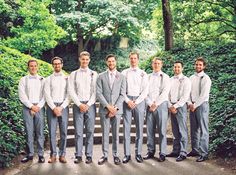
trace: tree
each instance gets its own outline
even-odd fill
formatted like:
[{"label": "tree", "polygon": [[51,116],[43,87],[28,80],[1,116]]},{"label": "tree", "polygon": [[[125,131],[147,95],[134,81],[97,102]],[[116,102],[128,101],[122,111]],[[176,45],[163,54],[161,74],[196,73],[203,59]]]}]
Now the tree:
[{"label": "tree", "polygon": [[164,24],[163,26],[164,30],[165,44],[165,50],[171,50],[173,47],[173,32],[172,17],[170,5],[169,0],[162,0],[162,4],[163,20]]},{"label": "tree", "polygon": [[53,48],[57,45],[59,39],[63,38],[67,33],[60,27],[56,25],[56,21],[53,15],[50,14],[47,8],[51,1],[50,0],[46,1],[38,1],[30,0],[26,1],[20,0],[16,1],[18,8],[16,13],[17,17],[21,19],[22,23],[14,25],[10,30],[12,36],[9,36],[2,42],[6,45],[12,48],[18,49],[22,52],[27,53],[34,56],[40,56],[43,51],[48,49]]},{"label": "tree", "polygon": [[[113,1],[109,0],[76,0],[69,0],[68,2],[64,2],[64,0],[55,0],[52,6],[52,12],[57,16],[57,20],[60,26],[67,31],[71,35],[67,37],[67,42],[72,40],[78,42],[78,53],[86,49],[88,44],[91,39],[96,38],[100,39],[108,36],[112,36],[116,35],[120,36],[124,36],[134,40],[138,40],[141,35],[142,21],[145,17],[148,12],[142,13],[140,9],[144,9],[144,7],[138,5],[137,1],[134,2],[122,0],[117,0]],[[148,9],[156,8],[155,6],[151,7],[151,4]],[[145,4],[143,0],[143,2],[140,1],[140,3]],[[149,15],[152,13],[149,11]]]}]

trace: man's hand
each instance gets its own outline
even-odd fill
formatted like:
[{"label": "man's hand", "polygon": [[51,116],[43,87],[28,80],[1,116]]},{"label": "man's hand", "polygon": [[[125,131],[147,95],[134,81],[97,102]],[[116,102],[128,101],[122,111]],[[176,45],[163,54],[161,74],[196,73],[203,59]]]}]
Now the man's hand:
[{"label": "man's hand", "polygon": [[177,109],[173,106],[172,105],[169,109],[172,114],[176,114],[177,113]]},{"label": "man's hand", "polygon": [[32,110],[30,110],[30,114],[33,118],[35,115],[37,113]]},{"label": "man's hand", "polygon": [[188,106],[191,112],[193,112],[197,109],[195,109],[193,104],[191,104]]},{"label": "man's hand", "polygon": [[129,108],[132,109],[134,109],[136,106],[135,101],[130,101],[132,100],[128,101],[128,103],[127,103]]},{"label": "man's hand", "polygon": [[84,113],[88,111],[89,107],[87,104],[81,104],[79,107],[80,111]]},{"label": "man's hand", "polygon": [[150,106],[149,111],[152,112],[153,112],[157,109],[158,105],[157,106],[155,102]]},{"label": "man's hand", "polygon": [[62,116],[62,112],[63,108],[61,107],[55,107],[53,110],[54,115],[57,117],[58,117]]},{"label": "man's hand", "polygon": [[40,111],[40,107],[36,106],[38,105],[33,105],[31,108],[32,111],[36,113]]}]

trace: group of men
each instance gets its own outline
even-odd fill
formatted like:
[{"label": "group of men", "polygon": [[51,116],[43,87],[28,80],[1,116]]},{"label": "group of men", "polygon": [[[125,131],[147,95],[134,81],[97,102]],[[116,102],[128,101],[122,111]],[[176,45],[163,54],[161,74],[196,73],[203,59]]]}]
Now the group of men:
[{"label": "group of men", "polygon": [[[196,162],[201,162],[207,160],[208,156],[208,145],[209,135],[208,131],[209,97],[211,81],[208,75],[204,73],[206,62],[202,57],[197,58],[195,62],[195,73],[189,78],[183,75],[183,63],[179,61],[174,62],[174,76],[170,78],[162,70],[163,62],[160,58],[156,57],[152,60],[152,66],[153,72],[149,75],[138,67],[139,59],[139,54],[135,52],[129,53],[130,67],[119,73],[116,68],[117,62],[116,56],[112,54],[106,56],[107,71],[98,75],[96,71],[89,69],[90,55],[88,52],[84,51],[79,54],[80,69],[72,72],[68,77],[62,72],[63,63],[63,59],[59,57],[55,57],[51,60],[54,71],[50,76],[45,79],[38,75],[38,64],[36,60],[28,60],[28,67],[29,75],[25,76],[20,80],[19,87],[19,98],[23,105],[23,116],[26,130],[28,154],[20,161],[24,163],[33,160],[34,150],[34,136],[36,136],[38,153],[38,163],[44,163],[44,104],[47,103],[46,110],[50,139],[50,157],[47,163],[53,163],[57,161],[57,155],[58,153],[60,163],[66,163],[66,144],[68,120],[69,111],[68,107],[70,99],[74,102],[73,107],[73,119],[75,131],[75,156],[74,163],[81,163],[83,154],[83,145],[85,145],[85,163],[89,164],[92,163],[93,151],[93,143],[96,108],[95,103],[97,99],[100,104],[99,111],[100,121],[102,129],[102,148],[103,156],[98,160],[98,164],[101,165],[108,161],[109,139],[109,132],[111,126],[112,138],[112,148],[113,160],[116,165],[123,163],[128,163],[131,159],[130,137],[132,117],[134,118],[136,131],[135,146],[135,160],[140,163],[148,159],[154,158],[156,150],[156,128],[158,129],[159,139],[159,156],[158,160],[161,162],[165,161],[166,157],[176,157],[176,161],[182,161],[188,156],[198,156]],[[172,152],[167,155],[167,136],[166,138],[168,114],[171,114],[171,122],[174,139]],[[122,161],[119,157],[118,151],[119,137],[119,130],[121,117],[123,117],[124,133],[124,157]],[[146,155],[142,158],[143,128],[145,116],[147,125],[147,143],[148,151]],[[190,111],[191,136],[191,143],[192,151],[187,154],[188,136],[187,122],[188,110]],[[57,153],[56,136],[56,131],[59,123],[60,137],[59,152]],[[83,134],[85,134],[85,143],[83,143]]]}]

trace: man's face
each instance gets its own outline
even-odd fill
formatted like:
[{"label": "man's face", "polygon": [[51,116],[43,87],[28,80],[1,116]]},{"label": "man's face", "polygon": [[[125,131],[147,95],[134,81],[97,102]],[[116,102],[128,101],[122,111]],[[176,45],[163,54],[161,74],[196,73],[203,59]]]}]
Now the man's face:
[{"label": "man's face", "polygon": [[183,68],[181,64],[182,63],[175,63],[174,66],[173,71],[174,69],[174,74],[177,75],[181,74],[183,70]]},{"label": "man's face", "polygon": [[152,67],[154,72],[159,72],[161,69],[163,65],[162,61],[160,60],[154,60],[152,63]]},{"label": "man's face", "polygon": [[138,55],[136,54],[132,54],[131,56],[130,54],[129,60],[130,58],[130,63],[131,67],[137,67],[138,66],[139,58],[138,60]]},{"label": "man's face", "polygon": [[38,66],[37,62],[30,62],[28,68],[29,73],[32,75],[36,75],[38,71]]},{"label": "man's face", "polygon": [[57,73],[61,71],[63,66],[63,65],[61,61],[62,60],[56,59],[55,59],[52,64],[55,72],[57,72]]},{"label": "man's face", "polygon": [[109,70],[112,71],[116,69],[116,59],[113,57],[109,57],[106,62],[107,65]]},{"label": "man's face", "polygon": [[196,61],[195,64],[194,68],[195,66],[195,71],[198,73],[202,72],[205,68],[205,67],[202,61]]},{"label": "man's face", "polygon": [[83,68],[87,68],[89,64],[90,60],[90,57],[85,55],[82,55],[79,59],[80,63],[80,67]]}]

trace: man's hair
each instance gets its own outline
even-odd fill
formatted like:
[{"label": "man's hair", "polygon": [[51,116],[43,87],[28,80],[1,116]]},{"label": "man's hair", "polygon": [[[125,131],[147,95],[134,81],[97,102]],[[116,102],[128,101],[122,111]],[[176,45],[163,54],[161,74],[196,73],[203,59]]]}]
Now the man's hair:
[{"label": "man's hair", "polygon": [[152,59],[152,63],[153,62],[158,60],[162,62],[163,65],[163,60],[159,57],[155,57]]},{"label": "man's hair", "polygon": [[182,68],[183,66],[183,62],[178,60],[173,63],[176,64],[178,63],[181,64]]},{"label": "man's hair", "polygon": [[55,56],[57,57],[53,57],[51,61],[51,64],[53,64],[54,60],[60,60],[63,65],[63,59],[61,57]]},{"label": "man's hair", "polygon": [[107,61],[109,58],[114,57],[115,59],[116,60],[117,60],[116,56],[113,54],[108,54],[105,59]]},{"label": "man's hair", "polygon": [[36,62],[37,66],[38,64],[37,60],[31,59],[27,62],[27,64],[28,68],[31,62]]},{"label": "man's hair", "polygon": [[79,56],[79,58],[83,56],[87,56],[90,57],[90,53],[86,51],[82,51]]},{"label": "man's hair", "polygon": [[206,62],[204,58],[203,57],[200,57],[196,58],[196,59],[194,63],[196,63],[198,61],[202,62],[204,66],[206,66]]},{"label": "man's hair", "polygon": [[139,53],[137,52],[130,52],[129,55],[129,59],[131,55],[137,55],[137,56],[139,60]]}]

